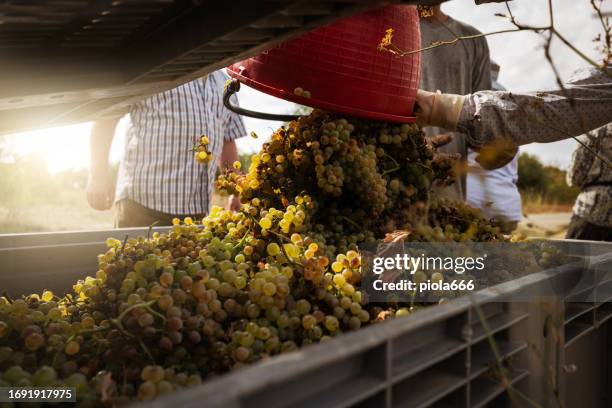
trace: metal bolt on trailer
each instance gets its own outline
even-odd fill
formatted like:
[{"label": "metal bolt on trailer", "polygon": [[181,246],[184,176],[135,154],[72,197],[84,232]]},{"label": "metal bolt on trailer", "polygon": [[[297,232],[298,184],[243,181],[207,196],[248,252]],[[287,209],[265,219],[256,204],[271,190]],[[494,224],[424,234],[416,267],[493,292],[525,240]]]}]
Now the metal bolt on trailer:
[{"label": "metal bolt on trailer", "polygon": [[[233,407],[431,407],[535,406],[559,406],[561,400],[565,407],[609,407],[612,381],[608,371],[610,358],[607,352],[612,326],[612,244],[592,243],[590,257],[566,265],[523,277],[440,305],[426,308],[405,317],[393,319],[287,354],[274,357],[209,381],[201,386],[175,393],[143,405],[150,407],[180,406]],[[148,228],[138,229],[37,234],[0,235],[0,287],[14,295],[44,290],[67,291],[73,282],[95,271],[95,255],[104,251],[106,237],[147,236]],[[532,295],[533,301],[514,301],[512,295],[518,293]],[[542,295],[544,288],[554,288],[559,296]]]}]

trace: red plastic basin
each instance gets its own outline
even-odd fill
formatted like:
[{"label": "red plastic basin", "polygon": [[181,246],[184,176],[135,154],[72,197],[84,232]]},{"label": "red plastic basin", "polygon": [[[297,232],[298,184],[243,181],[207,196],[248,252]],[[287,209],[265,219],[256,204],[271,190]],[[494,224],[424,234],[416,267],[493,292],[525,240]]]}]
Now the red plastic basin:
[{"label": "red plastic basin", "polygon": [[[315,30],[254,57],[234,64],[227,68],[230,75],[246,85],[271,95],[300,104],[371,119],[395,122],[414,122],[415,118],[413,112],[420,72],[420,52],[401,57],[379,50],[378,46],[388,28],[394,28],[393,44],[404,50],[415,50],[420,48],[419,16],[415,6],[393,5],[341,20]],[[293,91],[299,87],[311,93],[309,98],[296,95]]]}]

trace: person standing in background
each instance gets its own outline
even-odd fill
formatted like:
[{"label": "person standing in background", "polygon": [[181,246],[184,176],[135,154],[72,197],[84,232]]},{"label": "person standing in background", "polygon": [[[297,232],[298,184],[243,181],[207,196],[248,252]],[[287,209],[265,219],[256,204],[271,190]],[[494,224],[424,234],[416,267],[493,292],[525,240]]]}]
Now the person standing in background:
[{"label": "person standing in background", "polygon": [[[581,189],[573,208],[573,212],[566,238],[573,239],[604,241],[612,241],[612,168],[597,157],[581,144],[573,154],[571,163],[567,175],[567,181],[570,186],[577,186]],[[612,160],[612,122],[594,131],[592,135],[587,133],[585,142],[587,146],[608,160]]]},{"label": "person standing in background", "polygon": [[[421,52],[421,73],[420,88],[427,91],[434,92],[439,91],[454,94],[466,94],[478,91],[491,89],[491,71],[489,50],[486,38],[481,37],[462,41],[454,45],[438,47]],[[448,41],[460,36],[479,35],[479,31],[473,27],[453,19],[442,11],[440,3],[431,7],[431,15],[420,19],[421,41],[423,47],[439,41]],[[462,133],[453,132],[451,142],[437,149],[441,152],[451,154],[459,154],[464,165],[459,168],[458,180],[450,186],[438,190],[438,194],[453,199],[466,200],[466,178],[465,165],[467,158],[467,146],[465,137]],[[447,133],[444,129],[433,127],[426,127],[423,132],[429,137]]]},{"label": "person standing in background", "polygon": [[[467,188],[467,202],[470,206],[481,209],[486,216],[494,220],[503,233],[510,233],[515,229],[522,217],[522,207],[520,193],[517,186],[518,178],[518,152],[508,164],[498,169],[486,170],[475,160],[478,152],[468,147],[468,171],[466,184]],[[500,66],[492,61],[491,65],[492,89],[503,91],[506,90],[498,81]]]},{"label": "person standing in background", "polygon": [[[225,108],[223,104],[223,87],[228,77],[223,71],[216,71],[205,77],[153,96],[135,104],[130,109],[130,122],[126,135],[123,157],[120,164],[116,188],[110,175],[108,158],[118,119],[103,120],[95,123],[92,129],[90,146],[91,164],[86,197],[91,207],[98,210],[109,210],[114,202],[116,206],[116,227],[136,227],[153,225],[171,225],[173,218],[202,217],[208,213],[217,167],[230,167],[238,157],[235,140],[247,134],[241,117]],[[214,158],[207,165],[196,162],[192,149],[205,134],[209,139],[208,148]],[[240,205],[239,198],[230,196],[228,205],[230,209],[238,209]]]}]

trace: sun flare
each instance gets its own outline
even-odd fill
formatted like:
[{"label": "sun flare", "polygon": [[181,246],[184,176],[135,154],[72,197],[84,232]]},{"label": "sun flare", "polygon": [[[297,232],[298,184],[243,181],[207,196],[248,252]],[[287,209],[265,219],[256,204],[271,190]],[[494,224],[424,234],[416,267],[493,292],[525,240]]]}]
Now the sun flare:
[{"label": "sun flare", "polygon": [[[55,173],[70,169],[89,168],[90,161],[89,152],[89,139],[92,123],[89,122],[66,126],[43,129],[7,135],[1,144],[3,160],[12,160],[17,157],[35,155],[44,160],[50,173]],[[119,124],[110,155],[110,162],[117,162],[121,156],[121,148],[124,135],[125,123],[123,119]]]}]

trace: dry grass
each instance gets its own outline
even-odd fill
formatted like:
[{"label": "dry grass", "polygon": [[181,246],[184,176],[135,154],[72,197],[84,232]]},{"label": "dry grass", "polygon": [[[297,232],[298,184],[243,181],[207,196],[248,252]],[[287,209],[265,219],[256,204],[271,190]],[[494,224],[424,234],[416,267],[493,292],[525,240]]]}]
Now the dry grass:
[{"label": "dry grass", "polygon": [[[97,211],[88,206],[84,190],[73,190],[65,193],[61,203],[37,203],[31,206],[15,207],[8,207],[0,205],[0,234],[15,233],[61,231],[106,229],[114,227],[114,209],[107,211]],[[228,199],[215,194],[212,200],[212,205],[224,206]]]},{"label": "dry grass", "polygon": [[114,227],[114,211],[97,211],[89,207],[86,201],[84,190],[73,190],[66,193],[66,198],[60,203],[40,203],[30,206],[17,208],[0,206],[0,234],[11,233],[80,230],[105,229]]},{"label": "dry grass", "polygon": [[549,213],[534,213],[525,216],[519,225],[517,231],[529,237],[536,238],[552,238],[559,239],[564,238],[571,218],[571,212],[553,212]]},{"label": "dry grass", "polygon": [[561,203],[545,198],[541,195],[524,195],[522,199],[523,214],[561,213],[571,212],[573,203]]}]

